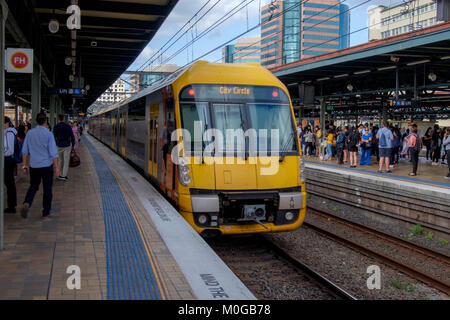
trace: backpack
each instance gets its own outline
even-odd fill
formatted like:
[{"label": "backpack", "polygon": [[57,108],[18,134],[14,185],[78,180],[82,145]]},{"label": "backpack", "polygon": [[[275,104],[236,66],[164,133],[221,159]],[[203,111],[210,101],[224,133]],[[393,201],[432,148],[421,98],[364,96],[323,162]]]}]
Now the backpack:
[{"label": "backpack", "polygon": [[423,147],[423,143],[422,139],[417,136],[419,135],[414,134],[416,138],[416,142],[414,146],[412,148],[414,151],[419,152],[421,151]]},{"label": "backpack", "polygon": [[22,151],[23,142],[18,139],[17,136],[17,135],[10,131],[6,132],[8,133],[9,132],[13,134],[14,136],[14,153],[9,157],[16,163],[22,163]]}]

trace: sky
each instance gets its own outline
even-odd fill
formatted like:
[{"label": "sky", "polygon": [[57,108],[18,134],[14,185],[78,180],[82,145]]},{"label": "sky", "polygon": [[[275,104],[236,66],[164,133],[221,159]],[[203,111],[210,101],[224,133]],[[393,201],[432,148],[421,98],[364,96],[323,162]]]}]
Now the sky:
[{"label": "sky", "polygon": [[[180,0],[150,42],[128,70],[142,70],[146,65],[171,64],[183,66],[198,58],[212,62],[221,62],[222,50],[221,48],[227,44],[233,44],[237,41],[236,37],[240,36],[244,37],[260,35],[259,27],[247,33],[243,33],[253,28],[259,24],[260,16],[260,7],[271,2],[270,0]],[[405,0],[344,0],[340,1],[350,7],[350,45],[354,46],[368,41],[368,33],[367,28],[368,18],[367,9],[378,5],[393,6],[401,3]],[[234,9],[236,13],[213,30],[206,34],[193,44],[176,54],[194,38],[201,35],[204,31],[229,12]],[[176,34],[174,40],[181,37],[169,48],[172,42],[166,45],[167,41]],[[219,48],[212,53],[206,54],[215,48]],[[202,8],[198,15],[193,16]],[[182,27],[182,31],[176,35]]]}]

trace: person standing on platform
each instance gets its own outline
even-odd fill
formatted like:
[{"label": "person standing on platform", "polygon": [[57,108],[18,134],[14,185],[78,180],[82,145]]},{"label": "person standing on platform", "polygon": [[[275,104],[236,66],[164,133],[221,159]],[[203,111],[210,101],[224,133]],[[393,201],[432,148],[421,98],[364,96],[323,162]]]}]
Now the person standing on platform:
[{"label": "person standing on platform", "polygon": [[406,138],[410,151],[410,154],[412,162],[412,172],[408,175],[412,176],[416,176],[417,175],[417,171],[419,159],[419,154],[423,146],[423,142],[422,141],[419,137],[418,135],[418,131],[417,127],[412,127],[411,132],[412,132],[410,136]]},{"label": "person standing on platform", "polygon": [[41,180],[43,184],[43,206],[42,217],[50,217],[52,198],[53,174],[55,170],[56,176],[60,176],[60,172],[58,164],[58,154],[54,136],[49,130],[45,128],[46,117],[44,113],[39,113],[36,118],[37,126],[28,131],[22,148],[23,160],[23,169],[25,173],[29,172],[30,176],[30,184],[22,207],[21,214],[22,218],[27,218],[29,209],[39,188]]},{"label": "person standing on platform", "polygon": [[392,132],[389,128],[389,124],[387,122],[383,122],[383,127],[379,130],[377,134],[377,138],[379,142],[379,156],[380,154],[379,168],[378,172],[382,173],[383,163],[385,163],[386,173],[391,173],[392,171],[390,170],[389,163],[391,155],[392,149],[392,143],[394,139]]},{"label": "person standing on platform", "polygon": [[4,135],[4,144],[3,148],[4,152],[4,183],[7,189],[7,208],[3,211],[6,213],[16,213],[17,197],[15,181],[14,173],[16,166],[17,162],[13,159],[15,148],[15,138],[17,133],[16,129],[12,127],[12,124],[10,118],[5,116],[4,119],[5,126]]},{"label": "person standing on platform", "polygon": [[59,167],[61,175],[57,177],[59,180],[68,181],[68,173],[71,151],[75,146],[75,138],[72,129],[70,125],[64,122],[64,115],[59,113],[58,117],[59,123],[55,127],[53,131],[58,151],[59,163]]},{"label": "person standing on platform", "polygon": [[345,131],[338,128],[337,134],[336,145],[336,152],[338,160],[338,164],[340,165],[344,164],[344,160],[343,162],[344,157],[345,139]]},{"label": "person standing on platform", "polygon": [[372,147],[372,142],[373,138],[368,127],[365,127],[364,130],[363,134],[361,138],[361,151],[362,155],[360,161],[360,165],[366,165],[370,166],[371,162],[370,159]]},{"label": "person standing on platform", "polygon": [[350,160],[350,168],[355,168],[357,167],[357,163],[358,145],[360,141],[361,137],[357,128],[353,126],[348,137],[348,141],[347,143],[349,148]]},{"label": "person standing on platform", "polygon": [[436,124],[432,133],[431,148],[432,146],[432,165],[439,165],[439,162],[441,154],[441,144],[442,146],[441,131],[440,126]]},{"label": "person standing on platform", "polygon": [[449,172],[446,177],[448,179],[450,179],[450,128],[447,128],[444,135],[443,144],[446,152],[448,169],[449,169]]},{"label": "person standing on platform", "polygon": [[430,161],[431,159],[432,154],[431,147],[431,141],[432,137],[431,134],[432,128],[430,127],[428,127],[423,137],[423,144],[425,145],[426,149],[426,160],[428,161],[430,157]]}]

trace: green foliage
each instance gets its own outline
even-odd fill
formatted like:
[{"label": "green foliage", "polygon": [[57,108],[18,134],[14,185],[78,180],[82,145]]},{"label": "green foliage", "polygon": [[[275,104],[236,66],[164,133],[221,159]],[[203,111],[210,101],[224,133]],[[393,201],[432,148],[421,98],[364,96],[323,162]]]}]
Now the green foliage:
[{"label": "green foliage", "polygon": [[439,240],[440,244],[444,245],[448,245],[448,241],[445,239],[441,239]]},{"label": "green foliage", "polygon": [[332,208],[333,213],[334,212],[337,212],[338,210],[338,206],[337,208],[336,206]]},{"label": "green foliage", "polygon": [[424,230],[422,226],[419,224],[416,225],[410,229],[414,236],[416,236],[422,234]]},{"label": "green foliage", "polygon": [[393,287],[400,290],[405,290],[409,292],[413,292],[415,289],[415,288],[412,284],[408,283],[404,283],[399,280],[395,279],[391,279],[390,282]]},{"label": "green foliage", "polygon": [[428,239],[433,239],[434,235],[433,232],[430,231],[430,233],[429,231],[426,237]]},{"label": "green foliage", "polygon": [[306,193],[306,199],[310,199],[311,198],[311,194],[310,193]]}]

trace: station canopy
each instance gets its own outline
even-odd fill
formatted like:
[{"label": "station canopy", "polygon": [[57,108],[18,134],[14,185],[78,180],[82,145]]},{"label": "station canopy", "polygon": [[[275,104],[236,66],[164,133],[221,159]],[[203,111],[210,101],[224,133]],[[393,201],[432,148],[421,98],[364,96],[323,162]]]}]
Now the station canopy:
[{"label": "station canopy", "polygon": [[[66,94],[60,95],[67,112],[72,112],[71,107],[76,105],[79,112],[85,111],[129,66],[138,56],[153,37],[178,1],[179,0],[111,0],[107,1],[93,0],[6,0],[9,10],[6,28],[5,47],[33,48],[35,61],[41,65],[42,81],[41,106],[48,107],[50,94],[54,93],[55,89],[68,88],[88,89],[86,95],[74,96]],[[23,103],[31,102],[31,78],[30,74],[7,73],[5,87],[14,91]],[[81,16],[80,29],[69,29],[65,23],[74,11],[67,12],[69,7],[74,4],[79,6]],[[52,33],[49,27],[50,22],[55,20],[59,23],[59,31]]]},{"label": "station canopy", "polygon": [[351,118],[357,115],[378,116],[382,108],[386,107],[390,118],[406,118],[412,115],[418,118],[449,118],[450,111],[450,23],[446,22],[386,39],[369,42],[364,44],[302,60],[271,69],[271,70],[288,88],[296,108],[301,110],[303,117],[318,117],[320,100],[325,101],[327,113],[338,117]]}]

